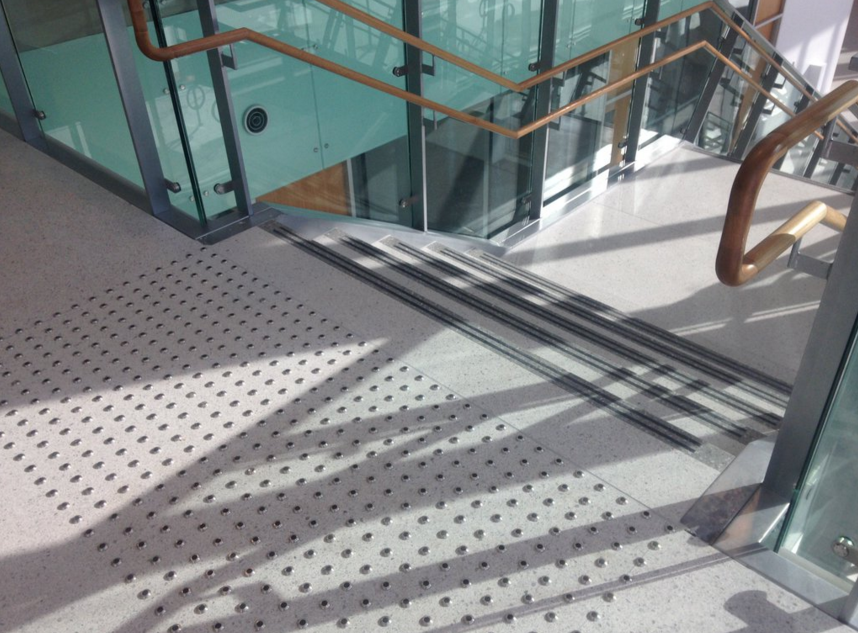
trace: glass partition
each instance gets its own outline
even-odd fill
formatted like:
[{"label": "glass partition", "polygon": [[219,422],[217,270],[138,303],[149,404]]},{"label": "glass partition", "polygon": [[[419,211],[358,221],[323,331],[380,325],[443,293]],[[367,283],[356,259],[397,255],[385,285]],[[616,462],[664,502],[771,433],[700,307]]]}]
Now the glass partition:
[{"label": "glass partition", "polygon": [[[642,147],[663,135],[682,137],[697,107],[715,62],[714,58],[708,51],[698,50],[659,69],[647,77],[647,89],[641,139]],[[723,30],[721,21],[708,12],[694,14],[667,26],[656,34],[655,41],[654,61],[658,61],[670,54],[701,41],[717,42]],[[666,6],[662,3],[662,9],[668,9],[670,16],[696,4],[685,2],[671,2]]]},{"label": "glass partition", "polygon": [[557,63],[572,59],[630,33],[639,28],[634,21],[642,17],[646,0],[562,0],[559,6],[555,59]]},{"label": "glass partition", "polygon": [[[748,25],[727,54],[732,64],[772,93],[774,101],[759,98],[757,88],[728,66],[703,114],[697,109],[716,65],[714,55],[702,49],[666,64],[648,75],[587,101],[588,95],[637,71],[643,50],[656,62],[702,40],[721,47],[727,28],[713,11],[693,13],[647,36],[646,48],[634,38],[551,79],[548,86],[518,92],[425,53],[420,83],[406,67],[404,43],[314,0],[215,0],[220,31],[247,27],[324,59],[511,130],[520,129],[548,111],[578,105],[539,133],[514,140],[424,108],[421,127],[416,108],[397,98],[258,45],[242,42],[220,52],[228,59],[227,90],[212,77],[209,52],[158,64],[133,48],[165,177],[178,186],[169,196],[174,206],[204,221],[235,207],[235,194],[219,192],[232,179],[221,116],[231,102],[252,197],[278,207],[423,227],[414,210],[424,211],[427,229],[491,238],[524,226],[537,204],[565,200],[599,176],[617,175],[626,165],[626,146],[634,137],[641,148],[664,137],[683,138],[692,122],[702,121],[697,143],[707,150],[739,159],[807,99],[805,85],[788,64],[775,72],[767,58],[775,52]],[[45,133],[137,184],[141,181],[94,1],[86,0],[3,0],[11,9],[12,29]],[[534,76],[543,57],[559,64],[640,30],[645,12],[652,20],[656,9],[645,0],[558,0],[556,22],[547,24],[541,0],[441,0],[423,3],[420,24],[423,39],[516,83]],[[198,0],[172,0],[147,7],[151,40],[162,46],[194,40],[204,34]],[[854,185],[857,170],[813,157],[819,143],[812,137],[791,151],[778,167],[801,176],[814,164],[813,179],[842,186]],[[396,28],[404,29],[405,0],[346,0],[350,5]],[[656,17],[663,20],[700,4],[694,0],[660,0]],[[425,173],[427,209],[419,206],[422,185],[411,178]],[[545,181],[535,188],[533,179],[544,174]],[[9,100],[0,89],[0,109]],[[553,51],[540,51],[545,40]]]},{"label": "glass partition", "polygon": [[[531,139],[513,140],[426,110],[427,219],[429,229],[489,238],[528,217],[531,187],[532,153]],[[484,0],[480,2],[462,2],[443,0],[436,3],[424,3],[422,17],[423,39],[516,83],[534,75],[528,67],[539,59],[541,2],[530,0]],[[431,56],[432,71],[423,78],[424,94],[431,99],[510,129],[517,129],[536,117],[536,89],[518,93]]]},{"label": "glass partition", "polygon": [[855,352],[855,331],[853,331],[852,342],[847,353],[843,372],[820,426],[820,430],[780,538],[779,552],[790,557],[848,592],[858,577],[858,509],[854,495],[854,485],[858,475],[858,358]]},{"label": "glass partition", "polygon": [[[156,136],[156,142],[163,167],[168,178],[179,183],[183,189],[177,194],[170,194],[173,204],[187,213],[207,219],[215,217],[236,205],[234,193],[216,194],[215,185],[231,181],[231,177],[207,53],[183,57],[163,64],[144,57],[135,46],[135,59]],[[157,14],[159,19],[150,21],[150,36],[153,42],[162,45],[171,45],[201,37],[203,33],[199,11],[169,4]]]},{"label": "glass partition", "polygon": [[[428,225],[430,229],[464,234],[476,237],[489,238],[526,218],[529,212],[528,199],[531,189],[532,147],[529,139],[515,140],[448,118],[428,122],[426,162],[428,189]],[[512,128],[518,127],[521,121],[533,119],[535,103],[513,92],[485,101],[480,112],[485,119]]]},{"label": "glass partition", "polygon": [[3,0],[10,28],[36,109],[45,114],[40,126],[46,136],[67,146],[131,182],[143,185],[109,57],[95,3],[82,0],[59,2],[48,0]]},{"label": "glass partition", "polygon": [[[621,163],[623,158],[622,142],[627,134],[631,86],[600,96],[565,115],[549,127],[545,190],[546,199],[550,200],[569,192]],[[633,63],[636,46],[632,43],[624,53],[606,54],[568,72],[554,83],[554,98],[552,111],[578,100],[628,72],[629,63]]]},{"label": "glass partition", "polygon": [[[272,205],[412,225],[411,206],[402,203],[413,195],[410,181],[407,106],[403,101],[277,52],[247,42],[235,45],[237,68],[228,70],[231,95],[240,125],[239,134],[252,196]],[[250,4],[239,1],[219,3],[216,11],[221,30],[246,27],[404,90],[406,78],[394,76],[393,69],[404,64],[404,47],[399,41],[314,1],[275,0]],[[401,29],[404,15],[401,0],[351,0],[351,5]]]}]

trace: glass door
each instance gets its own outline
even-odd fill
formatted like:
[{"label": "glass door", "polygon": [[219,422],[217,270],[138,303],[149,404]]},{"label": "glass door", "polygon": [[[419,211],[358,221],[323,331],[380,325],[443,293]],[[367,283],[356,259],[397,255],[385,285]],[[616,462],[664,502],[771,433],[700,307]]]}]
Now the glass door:
[{"label": "glass door", "polygon": [[855,485],[858,480],[858,356],[855,352],[858,330],[853,330],[851,342],[846,354],[842,371],[835,387],[780,537],[779,552],[847,591],[851,590],[858,575],[858,499],[855,492]]}]

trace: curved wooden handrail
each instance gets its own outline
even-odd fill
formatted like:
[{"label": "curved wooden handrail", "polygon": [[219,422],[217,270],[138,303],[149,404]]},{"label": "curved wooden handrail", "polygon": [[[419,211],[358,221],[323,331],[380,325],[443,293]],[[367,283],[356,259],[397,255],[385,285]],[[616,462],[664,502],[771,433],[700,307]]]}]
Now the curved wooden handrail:
[{"label": "curved wooden handrail", "polygon": [[749,251],[745,252],[753,214],[764,181],[774,164],[793,147],[845,110],[858,102],[858,81],[852,80],[839,87],[772,132],[752,149],[743,162],[734,181],[716,262],[716,272],[720,281],[726,285],[737,286],[746,283],[817,224],[823,223],[840,231],[845,226],[846,216],[820,202],[814,202],[807,206]]},{"label": "curved wooden handrail", "polygon": [[[688,46],[636,71],[515,130],[497,124],[396,87],[250,29],[240,28],[165,47],[155,46],[151,41],[145,11],[141,0],[127,0],[137,44],[143,54],[153,60],[163,62],[245,41],[250,41],[403,100],[511,139],[517,140],[558,119],[590,101],[630,84],[651,72],[698,50],[705,50],[729,67],[779,108],[790,115],[794,114],[789,107],[767,91],[752,77],[705,40]],[[316,0],[418,48],[490,80],[495,81],[518,92],[528,89],[558,74],[605,53],[623,44],[707,9],[712,9],[724,17],[723,12],[710,0],[616,40],[517,84],[428,43],[338,0]],[[738,27],[728,20],[734,29]]]}]

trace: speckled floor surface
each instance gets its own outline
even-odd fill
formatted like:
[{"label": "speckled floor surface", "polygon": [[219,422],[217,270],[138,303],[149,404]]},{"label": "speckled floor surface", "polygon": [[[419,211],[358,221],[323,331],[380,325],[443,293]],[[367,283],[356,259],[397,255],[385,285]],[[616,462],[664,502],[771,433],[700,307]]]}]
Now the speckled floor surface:
[{"label": "speckled floor surface", "polygon": [[[785,254],[745,287],[729,288],[717,282],[714,265],[729,196],[738,165],[684,146],[660,158],[624,182],[512,250],[506,260],[600,300],[792,383],[824,288],[824,281],[787,268]],[[773,173],[768,176],[759,200],[748,242],[749,248],[809,202],[818,199],[848,214],[852,197]],[[831,262],[839,237],[835,231],[819,225],[803,239],[803,253]]]},{"label": "speckled floor surface", "polygon": [[3,312],[0,347],[0,526],[0,630],[5,631],[397,631],[848,631],[796,597],[678,530],[676,519],[718,472],[528,376],[399,304],[256,229],[206,250],[5,135],[0,139],[0,243],[5,273],[0,283]]}]

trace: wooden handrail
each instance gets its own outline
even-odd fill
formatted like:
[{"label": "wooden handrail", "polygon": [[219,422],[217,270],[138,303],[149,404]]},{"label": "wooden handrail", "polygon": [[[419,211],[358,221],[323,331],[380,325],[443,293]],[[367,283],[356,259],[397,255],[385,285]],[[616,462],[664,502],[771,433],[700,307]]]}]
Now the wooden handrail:
[{"label": "wooden handrail", "polygon": [[[757,42],[743,29],[733,21],[731,17],[712,1],[711,10],[721,18],[724,22],[750,45],[756,50],[758,54],[770,64],[778,68],[782,68],[782,64],[776,60],[768,53],[762,45]],[[786,80],[799,90],[802,95],[813,101],[815,98],[811,92],[797,79],[786,72],[782,73]],[[837,125],[854,141],[858,144],[858,137],[842,120],[838,120]]]},{"label": "wooden handrail", "polygon": [[[543,71],[533,77],[517,83],[490,71],[410,34],[340,0],[314,0],[317,2],[423,51],[515,92],[521,92],[540,84],[559,74],[600,56],[630,41],[638,39],[695,14],[710,10],[720,17],[723,22],[749,43],[768,63],[780,69],[781,65],[770,54],[743,29],[713,0],[709,0],[612,41],[579,56]],[[813,95],[798,80],[784,72],[785,78],[799,90],[803,95],[812,99]],[[838,125],[857,143],[858,138],[843,121],[838,121]],[[760,84],[752,82],[758,89]]]},{"label": "wooden handrail", "polygon": [[748,154],[738,172],[732,189],[716,262],[716,272],[720,281],[726,285],[737,286],[746,283],[817,224],[822,223],[842,231],[846,221],[845,216],[821,202],[814,202],[807,206],[749,251],[745,252],[753,215],[764,180],[776,162],[793,147],[845,110],[858,102],[858,81],[850,80],[782,125],[757,144]]},{"label": "wooden handrail", "polygon": [[[153,60],[163,62],[245,41],[249,41],[411,103],[500,135],[516,140],[558,119],[592,100],[625,86],[655,70],[698,50],[706,50],[721,61],[787,114],[793,115],[792,111],[748,74],[709,43],[702,41],[679,50],[548,114],[518,129],[513,130],[396,87],[250,29],[240,28],[165,47],[157,47],[151,41],[145,11],[141,0],[128,0],[136,41],[142,53]],[[517,92],[526,90],[558,74],[605,53],[623,44],[707,9],[721,11],[711,0],[623,37],[517,84],[428,43],[338,0],[316,0],[418,48],[490,80],[495,81]]]}]

